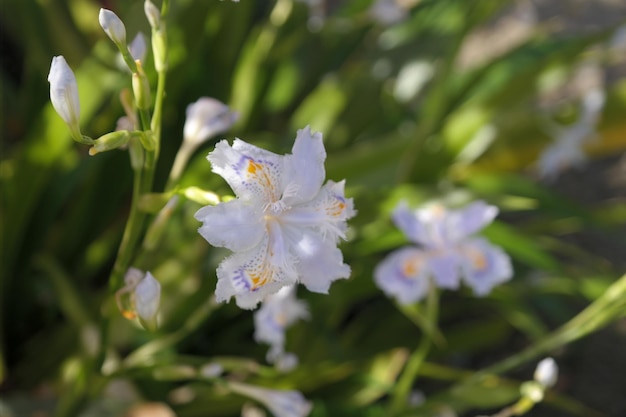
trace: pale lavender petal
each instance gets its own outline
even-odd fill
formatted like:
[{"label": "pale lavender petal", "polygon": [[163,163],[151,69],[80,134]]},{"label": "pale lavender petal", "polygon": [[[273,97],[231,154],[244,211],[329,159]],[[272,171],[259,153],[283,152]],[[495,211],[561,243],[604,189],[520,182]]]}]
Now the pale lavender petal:
[{"label": "pale lavender petal", "polygon": [[324,162],[326,158],[326,154],[321,133],[312,134],[309,125],[303,129],[298,130],[296,139],[292,151],[292,155],[285,156],[285,174],[283,177],[283,189],[290,192],[283,196],[283,202],[289,206],[310,201],[316,196],[320,189],[325,178],[325,173]]},{"label": "pale lavender petal", "polygon": [[492,222],[498,213],[498,208],[488,204],[483,201],[475,201],[460,209],[450,211],[448,215],[448,237],[451,242],[461,242],[462,240],[479,231]]},{"label": "pale lavender petal", "polygon": [[258,245],[267,231],[263,219],[263,213],[260,207],[250,204],[243,200],[236,199],[225,203],[221,203],[215,206],[206,206],[196,211],[195,218],[204,224],[197,230],[211,245],[226,248],[236,252],[247,251]]},{"label": "pale lavender petal", "polygon": [[427,263],[433,278],[438,287],[448,289],[458,289],[460,285],[461,260],[458,254],[453,251],[448,251],[438,252],[435,251],[426,253]]},{"label": "pale lavender petal", "polygon": [[427,246],[431,246],[432,240],[429,235],[427,226],[417,217],[416,212],[410,209],[405,201],[401,201],[392,213],[392,218],[397,227],[405,234],[410,241]]},{"label": "pale lavender petal", "polygon": [[386,257],[376,268],[374,272],[374,278],[378,287],[389,296],[396,298],[399,303],[404,304],[411,304],[423,299],[428,292],[430,283],[429,276],[429,271],[423,250],[412,247],[406,247],[393,252]]},{"label": "pale lavender petal", "polygon": [[349,278],[351,270],[349,266],[343,263],[343,257],[341,252],[334,243],[323,239],[323,238],[312,233],[307,233],[303,231],[301,238],[294,244],[293,251],[298,260],[296,267],[298,271],[300,283],[301,281],[309,291],[320,293],[327,293],[332,282],[338,279]]},{"label": "pale lavender petal", "polygon": [[502,249],[481,238],[474,238],[465,242],[459,250],[462,255],[462,266],[464,282],[473,289],[474,293],[479,296],[487,295],[495,286],[511,279],[513,275],[513,271],[510,258]]},{"label": "pale lavender petal", "polygon": [[255,201],[262,209],[264,205],[276,202],[281,198],[282,193],[283,157],[248,144],[236,138],[232,147],[225,140],[218,143],[214,151],[209,154],[208,159],[211,163],[213,171],[224,178],[229,184],[239,198]]}]

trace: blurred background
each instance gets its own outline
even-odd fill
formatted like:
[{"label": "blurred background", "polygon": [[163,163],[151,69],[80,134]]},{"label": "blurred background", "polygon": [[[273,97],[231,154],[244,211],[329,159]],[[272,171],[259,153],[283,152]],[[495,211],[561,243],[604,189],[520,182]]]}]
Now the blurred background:
[{"label": "blurred background", "polygon": [[[186,200],[172,217],[156,252],[140,255],[135,266],[150,271],[162,283],[161,328],[151,334],[119,315],[105,323],[101,320],[108,279],[129,210],[132,176],[127,152],[115,150],[89,157],[87,148],[72,141],[67,128],[50,105],[47,77],[53,55],[63,55],[77,76],[81,103],[81,128],[92,138],[112,131],[123,112],[118,93],[131,84],[115,49],[97,22],[100,7],[111,9],[125,22],[129,40],[140,31],[149,36],[150,29],[140,0],[0,0],[1,89],[0,210],[2,243],[0,265],[0,416],[124,416],[132,406],[148,402],[163,402],[179,416],[239,416],[244,398],[223,393],[218,384],[198,380],[184,371],[217,360],[236,377],[263,386],[298,389],[315,404],[311,416],[383,416],[389,388],[422,335],[418,326],[374,285],[371,271],[386,254],[408,242],[389,220],[389,212],[401,198],[417,205],[435,198],[458,204],[480,198],[498,206],[502,213],[483,235],[506,250],[514,261],[515,277],[485,298],[475,298],[468,289],[442,294],[440,326],[446,342],[433,348],[415,386],[425,398],[410,416],[471,416],[494,413],[517,399],[519,382],[531,378],[535,362],[507,374],[500,384],[468,390],[451,389],[471,371],[480,369],[536,343],[599,297],[626,269],[626,2],[615,0],[558,0],[220,1],[171,0],[168,33],[170,57],[163,121],[163,140],[154,189],[161,192],[181,141],[186,106],[203,95],[218,98],[240,114],[237,125],[196,151],[180,183],[231,195],[224,181],[212,173],[205,157],[218,139],[237,137],[280,154],[290,151],[297,130],[307,125],[325,135],[327,179],[345,180],[358,212],[342,250],[352,278],[334,283],[328,296],[299,291],[312,315],[288,331],[288,350],[299,355],[300,367],[285,375],[265,363],[266,346],[254,342],[252,314],[231,304],[216,306],[209,301],[216,285],[215,268],[228,252],[210,247],[197,233],[196,203]],[[626,416],[626,322],[623,317],[583,339],[551,353],[562,368],[556,388],[528,416]],[[155,350],[134,357],[142,366],[126,368],[115,365],[151,342]],[[104,349],[112,362],[97,370],[93,364]],[[156,76],[149,51],[145,67],[154,87]],[[99,326],[110,326],[111,340],[99,340]]]}]

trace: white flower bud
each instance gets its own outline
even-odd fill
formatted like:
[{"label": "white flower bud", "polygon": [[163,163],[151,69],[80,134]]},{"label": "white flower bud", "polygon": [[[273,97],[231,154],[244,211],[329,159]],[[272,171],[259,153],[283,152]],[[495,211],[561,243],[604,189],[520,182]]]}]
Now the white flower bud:
[{"label": "white flower bud", "polygon": [[542,386],[547,388],[551,387],[556,383],[558,376],[558,367],[556,363],[552,358],[548,357],[539,362],[534,374],[534,380],[541,384]]},{"label": "white flower bud", "polygon": [[153,29],[158,29],[160,25],[160,12],[158,8],[149,0],[145,0],[144,5],[144,11],[148,21],[150,25]]},{"label": "white flower bud", "polygon": [[79,127],[80,109],[77,82],[74,74],[69,66],[63,56],[55,56],[52,61],[48,78],[50,85],[50,99],[55,110],[64,121],[70,128],[74,137],[79,139],[81,136]]},{"label": "white flower bud", "polygon": [[139,283],[134,290],[135,304],[135,308],[138,316],[147,322],[151,322],[155,320],[159,308],[161,289],[159,282],[154,278],[150,272],[146,272],[145,276]]},{"label": "white flower bud", "polygon": [[120,18],[113,12],[107,9],[101,8],[99,15],[99,22],[101,26],[104,31],[113,42],[119,47],[120,47],[126,44],[126,30],[124,25]]}]

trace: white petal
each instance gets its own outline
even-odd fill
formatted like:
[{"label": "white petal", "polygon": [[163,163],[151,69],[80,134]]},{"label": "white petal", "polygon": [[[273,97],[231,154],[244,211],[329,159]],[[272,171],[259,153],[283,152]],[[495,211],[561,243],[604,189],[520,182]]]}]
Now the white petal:
[{"label": "white petal", "polygon": [[386,257],[376,268],[374,272],[374,278],[378,287],[389,296],[396,298],[399,303],[404,304],[412,304],[424,298],[428,291],[429,287],[429,271],[424,256],[424,252],[414,247],[406,247],[393,252]]},{"label": "white petal", "polygon": [[276,202],[281,199],[282,191],[283,157],[248,144],[236,138],[232,148],[226,141],[222,141],[217,144],[215,150],[209,154],[208,159],[211,163],[213,171],[224,178],[239,197],[244,199],[253,200],[262,205]]},{"label": "white petal", "polygon": [[213,206],[205,206],[196,212],[195,218],[204,224],[197,230],[212,246],[224,247],[235,252],[247,251],[258,245],[266,232],[265,225],[261,208],[245,201],[236,199]]},{"label": "white petal", "polygon": [[534,373],[534,380],[538,382],[545,387],[550,387],[554,386],[558,378],[558,367],[556,363],[553,358],[549,357],[539,362]]},{"label": "white petal", "polygon": [[128,47],[130,53],[134,60],[139,60],[142,62],[144,62],[147,49],[145,37],[142,32],[138,32]]},{"label": "white petal", "polygon": [[224,260],[219,266],[217,272],[218,282],[216,292],[217,302],[227,301],[234,296],[239,307],[247,309],[252,309],[267,296],[276,292],[285,285],[295,284],[297,277],[290,270],[281,268],[273,264],[269,249],[269,236],[265,236],[261,243],[254,248],[246,252],[234,254]]},{"label": "white petal", "polygon": [[471,287],[476,295],[481,296],[486,295],[491,291],[494,286],[511,279],[513,275],[513,271],[510,258],[502,249],[491,244],[484,239],[480,238],[475,238],[465,242],[460,249],[463,256],[462,258],[463,278],[467,285]]},{"label": "white petal", "polygon": [[334,243],[312,233],[306,233],[294,244],[293,251],[298,261],[296,265],[298,272],[300,282],[305,285],[307,289],[313,292],[323,293],[327,293],[332,282],[338,279],[347,278],[350,276],[350,267],[343,263],[343,257],[341,252]]},{"label": "white petal", "polygon": [[309,125],[303,129],[298,130],[296,139],[292,151],[292,155],[285,156],[285,174],[283,178],[284,183],[283,190],[293,186],[295,191],[284,197],[283,201],[288,205],[298,204],[309,201],[315,197],[319,191],[325,178],[325,171],[324,164],[326,157],[322,136],[319,132],[312,134]]},{"label": "white petal", "polygon": [[321,233],[324,237],[336,242],[340,238],[345,238],[345,233],[347,229],[347,220],[353,217],[356,213],[353,207],[353,199],[344,197],[344,181],[337,183],[329,180],[320,191],[315,199],[309,203],[295,207],[281,214],[281,219],[291,225],[296,225],[302,227],[310,227],[315,229]]}]

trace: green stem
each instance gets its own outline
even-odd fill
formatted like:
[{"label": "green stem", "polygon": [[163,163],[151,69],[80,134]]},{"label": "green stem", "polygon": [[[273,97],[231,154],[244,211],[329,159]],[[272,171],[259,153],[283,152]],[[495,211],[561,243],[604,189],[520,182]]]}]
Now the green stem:
[{"label": "green stem", "polygon": [[[422,337],[418,346],[409,359],[404,371],[394,389],[391,400],[389,415],[393,416],[397,415],[406,407],[411,388],[416,380],[418,373],[428,354],[432,345],[432,337],[435,332],[424,332]],[[436,328],[436,323],[438,319],[438,299],[439,295],[436,287],[431,286],[427,299],[426,312],[426,319],[430,325],[429,328]]]},{"label": "green stem", "polygon": [[580,313],[544,339],[513,356],[505,359],[473,375],[461,384],[472,384],[492,374],[499,374],[513,369],[522,364],[586,336],[591,333],[598,330],[613,320],[625,315],[626,279],[626,274],[610,286],[604,294]]}]

